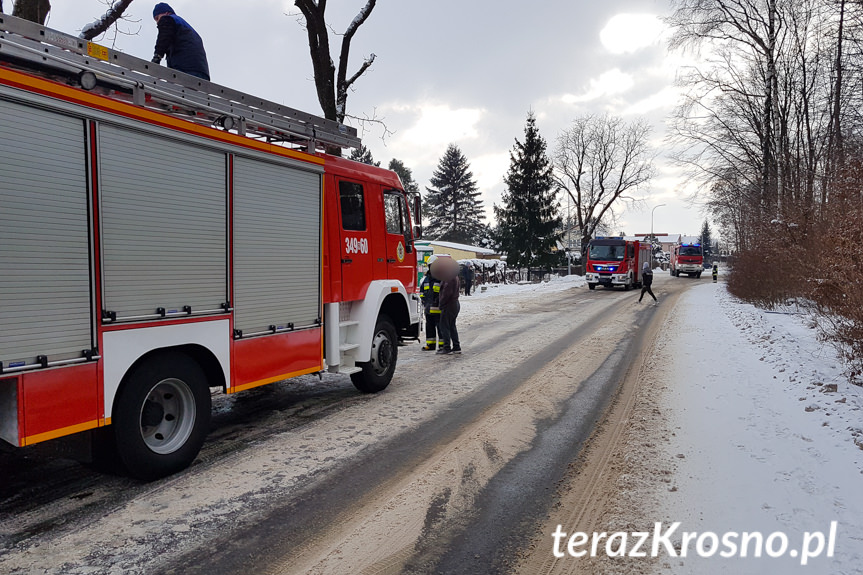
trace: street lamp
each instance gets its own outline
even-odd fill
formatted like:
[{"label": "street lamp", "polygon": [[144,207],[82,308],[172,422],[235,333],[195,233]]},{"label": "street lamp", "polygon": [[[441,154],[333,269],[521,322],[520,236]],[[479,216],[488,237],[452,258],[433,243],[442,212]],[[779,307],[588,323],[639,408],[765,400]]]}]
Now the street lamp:
[{"label": "street lamp", "polygon": [[651,237],[650,239],[651,243],[651,247],[650,264],[651,270],[653,269],[654,259],[654,249],[652,243],[655,240],[653,223],[654,219],[654,213],[656,208],[661,207],[667,204],[659,204],[652,209],[651,214]]},{"label": "street lamp", "polygon": [[571,255],[572,251],[571,238],[571,225],[570,202],[570,195],[568,190],[566,191],[567,199],[567,216],[566,220],[567,232],[567,243],[565,252],[567,257],[568,265],[568,276],[572,276],[571,263]]}]

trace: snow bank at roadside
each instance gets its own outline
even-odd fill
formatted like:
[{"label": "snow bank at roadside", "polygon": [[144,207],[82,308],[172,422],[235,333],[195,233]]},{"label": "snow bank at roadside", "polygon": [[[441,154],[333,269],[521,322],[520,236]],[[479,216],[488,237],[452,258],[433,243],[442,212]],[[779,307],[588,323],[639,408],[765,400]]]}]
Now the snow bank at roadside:
[{"label": "snow bank at roadside", "polygon": [[841,376],[842,365],[832,349],[817,342],[816,332],[803,316],[765,312],[729,296],[722,283],[696,286],[681,297],[668,324],[667,352],[674,361],[656,369],[667,384],[663,400],[673,435],[665,445],[668,461],[676,461],[673,485],[653,486],[661,510],[656,520],[683,522],[680,530],[699,532],[783,532],[789,537],[790,549],[799,548],[804,532],[829,532],[831,520],[839,522],[835,558],[817,557],[805,568],[797,557],[732,559],[691,557],[667,559],[664,572],[706,574],[859,573],[863,558],[863,498],[860,494],[863,472],[863,389],[847,383]]},{"label": "snow bank at roadside", "polygon": [[[482,286],[473,286],[470,296],[460,295],[461,310],[459,316],[459,322],[468,322],[480,317],[497,315],[498,311],[509,304],[516,305],[525,298],[542,297],[553,294],[572,288],[587,285],[584,276],[570,275],[572,276],[554,277],[547,281],[535,283],[486,284]],[[482,287],[486,287],[486,291],[482,291]]]}]

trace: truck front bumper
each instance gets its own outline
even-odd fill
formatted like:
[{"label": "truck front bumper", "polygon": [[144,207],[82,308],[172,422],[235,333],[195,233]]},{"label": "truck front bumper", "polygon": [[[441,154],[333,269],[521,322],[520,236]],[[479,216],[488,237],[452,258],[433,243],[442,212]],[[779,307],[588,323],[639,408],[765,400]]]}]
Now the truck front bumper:
[{"label": "truck front bumper", "polygon": [[628,282],[628,274],[607,274],[587,273],[585,277],[588,283],[604,285],[626,285]]}]

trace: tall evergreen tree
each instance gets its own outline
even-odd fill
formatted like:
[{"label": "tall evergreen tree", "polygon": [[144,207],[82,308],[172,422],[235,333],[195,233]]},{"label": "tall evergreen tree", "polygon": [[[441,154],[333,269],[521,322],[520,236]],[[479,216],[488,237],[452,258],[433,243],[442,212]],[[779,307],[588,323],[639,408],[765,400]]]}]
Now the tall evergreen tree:
[{"label": "tall evergreen tree", "polygon": [[705,262],[710,261],[710,257],[712,254],[713,241],[711,235],[711,230],[708,221],[704,220],[700,238]]},{"label": "tall evergreen tree", "polygon": [[503,206],[494,206],[501,249],[507,254],[508,267],[552,267],[558,259],[553,251],[562,235],[562,222],[551,163],[546,153],[546,143],[539,133],[532,111],[527,117],[524,142],[516,141],[510,156],[511,162],[505,181],[507,188],[502,197]]},{"label": "tall evergreen tree", "polygon": [[366,146],[361,144],[359,148],[353,148],[349,157],[349,159],[366,164],[380,167],[380,162],[375,161],[370,150]]},{"label": "tall evergreen tree", "polygon": [[419,184],[414,180],[411,169],[406,166],[402,161],[394,158],[389,162],[388,169],[396,173],[401,180],[404,187],[404,191],[408,193],[415,193],[419,192]]},{"label": "tall evergreen tree", "polygon": [[455,144],[450,144],[434,172],[430,181],[431,187],[427,187],[425,202],[426,206],[425,212],[428,218],[427,234],[430,238],[469,244],[477,241],[485,230],[482,222],[484,218],[482,201],[467,159]]}]

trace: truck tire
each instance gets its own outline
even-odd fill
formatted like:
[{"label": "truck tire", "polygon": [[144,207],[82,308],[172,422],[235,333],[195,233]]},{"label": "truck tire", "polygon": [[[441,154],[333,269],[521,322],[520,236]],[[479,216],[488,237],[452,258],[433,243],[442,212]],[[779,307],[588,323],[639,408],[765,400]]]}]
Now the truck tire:
[{"label": "truck tire", "polygon": [[118,455],[129,475],[135,478],[149,481],[175,473],[189,466],[198,454],[209,429],[211,410],[211,398],[205,374],[197,362],[181,352],[171,351],[158,354],[133,368],[125,377],[115,401],[112,422]]},{"label": "truck tire", "polygon": [[592,283],[588,283],[588,287],[590,290],[594,290],[596,286],[596,284]]},{"label": "truck tire", "polygon": [[357,364],[363,371],[351,374],[351,381],[357,389],[364,393],[378,393],[388,386],[393,376],[397,362],[398,348],[398,336],[395,328],[388,316],[382,314],[377,319],[372,340],[371,361]]},{"label": "truck tire", "polygon": [[700,278],[702,274],[703,273],[699,272],[696,274],[696,278]]}]

